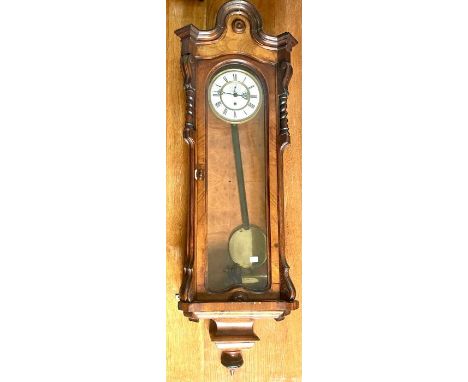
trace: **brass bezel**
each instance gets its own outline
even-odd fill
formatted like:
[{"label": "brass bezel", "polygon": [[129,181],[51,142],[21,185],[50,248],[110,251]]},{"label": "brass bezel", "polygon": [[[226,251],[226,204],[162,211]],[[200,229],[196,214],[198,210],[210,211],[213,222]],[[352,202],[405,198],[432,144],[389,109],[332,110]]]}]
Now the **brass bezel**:
[{"label": "brass bezel", "polygon": [[[218,72],[214,74],[207,88],[207,95],[209,107],[213,111],[214,115],[223,121],[232,124],[242,124],[247,122],[254,118],[263,107],[265,89],[263,87],[260,80],[255,73],[249,71],[244,69],[244,66],[239,66],[235,64],[228,64],[224,67]],[[234,70],[238,71],[247,75],[253,80],[259,89],[259,101],[257,106],[253,114],[244,119],[236,120],[227,118],[219,113],[214,106],[211,101],[211,97],[209,95],[211,91],[215,81],[224,74]]]}]

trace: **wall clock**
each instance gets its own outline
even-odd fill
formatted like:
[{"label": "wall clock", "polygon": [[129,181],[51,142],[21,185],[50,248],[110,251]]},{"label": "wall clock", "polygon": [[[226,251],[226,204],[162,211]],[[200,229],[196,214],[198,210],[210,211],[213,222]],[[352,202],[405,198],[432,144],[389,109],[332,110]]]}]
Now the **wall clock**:
[{"label": "wall clock", "polygon": [[274,37],[263,32],[261,16],[252,4],[242,0],[225,2],[218,11],[215,29],[201,31],[191,24],[175,31],[181,40],[181,59],[186,100],[186,113],[183,137],[189,146],[189,205],[187,221],[187,242],[178,307],[191,321],[210,320],[209,331],[212,340],[221,351],[221,363],[232,372],[243,365],[242,350],[251,348],[258,339],[253,330],[254,320],[265,319],[281,320],[298,306],[295,289],[289,274],[285,251],[285,238],[283,190],[283,151],[290,141],[287,116],[288,85],[292,72],[290,55],[297,42],[288,32]]}]

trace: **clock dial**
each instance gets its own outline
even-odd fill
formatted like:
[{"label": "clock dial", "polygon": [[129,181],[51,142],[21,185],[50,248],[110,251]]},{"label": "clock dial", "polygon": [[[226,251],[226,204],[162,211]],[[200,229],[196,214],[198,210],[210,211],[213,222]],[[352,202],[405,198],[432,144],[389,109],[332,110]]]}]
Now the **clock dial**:
[{"label": "clock dial", "polygon": [[228,122],[243,123],[253,118],[260,108],[262,100],[262,93],[258,79],[250,73],[241,69],[233,68],[221,72],[216,75],[211,82],[209,88],[209,104],[218,117]]}]

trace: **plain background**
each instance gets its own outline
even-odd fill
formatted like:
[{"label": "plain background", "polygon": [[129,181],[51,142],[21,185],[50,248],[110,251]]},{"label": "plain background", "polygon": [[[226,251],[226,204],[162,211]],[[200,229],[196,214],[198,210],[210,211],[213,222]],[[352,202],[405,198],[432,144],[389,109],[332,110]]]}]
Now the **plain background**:
[{"label": "plain background", "polygon": [[[164,381],[165,193],[165,10],[162,1],[20,1],[0,4],[0,381]],[[468,352],[468,132],[468,11],[464,1],[340,1],[304,1],[303,141],[304,148],[303,187],[304,352],[303,373],[305,381],[466,381]]]}]

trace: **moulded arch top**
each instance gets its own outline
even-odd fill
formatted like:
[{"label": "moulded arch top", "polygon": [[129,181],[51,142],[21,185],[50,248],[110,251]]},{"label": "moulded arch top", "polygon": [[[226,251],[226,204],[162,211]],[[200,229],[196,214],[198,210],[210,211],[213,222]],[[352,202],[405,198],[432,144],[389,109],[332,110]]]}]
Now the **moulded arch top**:
[{"label": "moulded arch top", "polygon": [[270,50],[280,50],[285,49],[289,52],[298,42],[290,33],[285,32],[277,36],[273,36],[265,33],[262,28],[262,19],[259,13],[253,4],[244,0],[232,0],[223,4],[218,11],[216,19],[216,24],[214,28],[210,30],[200,30],[192,24],[187,25],[174,32],[183,40],[189,38],[190,42],[197,45],[213,44],[220,40],[228,29],[236,27],[228,25],[234,15],[239,15],[242,20],[246,20],[248,24],[245,31],[250,31],[251,37],[261,46]]}]

